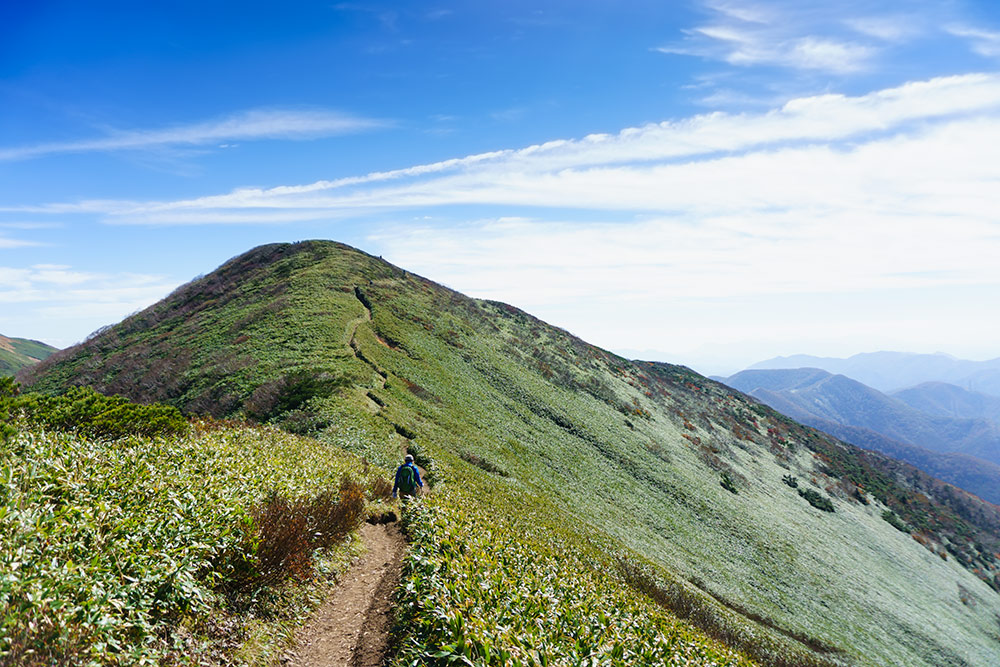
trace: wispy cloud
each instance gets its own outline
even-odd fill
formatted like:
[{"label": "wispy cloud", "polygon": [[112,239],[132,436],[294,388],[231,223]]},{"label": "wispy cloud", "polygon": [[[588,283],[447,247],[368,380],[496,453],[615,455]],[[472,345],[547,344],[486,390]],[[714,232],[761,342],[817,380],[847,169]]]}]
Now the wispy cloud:
[{"label": "wispy cloud", "polygon": [[[1000,143],[1000,75],[976,74],[917,82],[852,98],[831,93],[792,101],[765,113],[714,113],[624,130],[615,134],[554,141],[517,150],[495,151],[392,171],[269,189],[249,188],[209,197],[163,202],[94,201],[42,207],[48,213],[97,212],[112,224],[283,223],[381,214],[383,211],[447,211],[449,206],[514,206],[559,211],[555,214],[574,221],[573,210],[606,211],[609,223],[584,230],[552,223],[503,222],[483,226],[477,233],[491,249],[521,247],[515,256],[527,267],[558,265],[565,275],[580,272],[580,290],[595,290],[596,268],[587,279],[588,266],[601,266],[598,256],[607,253],[631,266],[658,267],[650,273],[657,290],[677,284],[677,293],[714,298],[723,294],[885,288],[998,280],[994,257],[1000,254],[1000,236],[993,220],[1000,206],[1000,168],[990,148]],[[552,258],[533,257],[530,248],[590,248],[563,256],[584,258],[573,270]],[[466,276],[476,276],[475,250],[454,253]],[[426,229],[412,239],[405,232],[394,236],[412,240],[450,237]],[[383,242],[400,252],[411,241]],[[839,268],[848,256],[855,269],[846,274]],[[751,271],[751,266],[775,267],[773,270]]]},{"label": "wispy cloud", "polygon": [[885,42],[902,42],[916,37],[925,33],[927,29],[921,17],[897,15],[851,17],[844,20],[844,24],[861,34],[876,38]]},{"label": "wispy cloud", "polygon": [[6,249],[26,247],[38,246],[43,245],[39,242],[8,238],[0,236],[0,249]]},{"label": "wispy cloud", "polygon": [[[336,218],[380,210],[461,204],[496,204],[564,208],[568,205],[623,211],[715,211],[778,205],[803,205],[812,195],[787,186],[811,178],[831,189],[853,181],[858,189],[865,185],[846,168],[908,191],[907,183],[925,180],[918,173],[912,182],[892,175],[900,172],[891,155],[880,157],[877,167],[890,173],[871,173],[877,146],[895,146],[898,151],[932,141],[938,132],[953,131],[957,143],[941,149],[979,170],[993,163],[980,158],[986,144],[963,130],[981,122],[989,134],[1000,107],[1000,76],[979,74],[917,82],[856,97],[829,94],[793,100],[769,112],[736,114],[712,113],[572,140],[557,140],[517,150],[501,150],[396,170],[293,186],[239,189],[225,194],[186,200],[157,202],[91,201],[19,209],[19,213],[97,213],[116,224],[169,224],[279,222]],[[932,154],[902,167],[929,162],[927,172],[944,181],[955,181],[961,171]],[[716,189],[724,178],[732,178],[722,199]],[[822,168],[832,169],[837,179],[824,178]]]},{"label": "wispy cloud", "polygon": [[0,228],[26,230],[49,229],[62,227],[62,223],[54,222],[26,221],[4,221],[0,223]]},{"label": "wispy cloud", "polygon": [[[891,32],[888,17],[865,15],[844,19],[845,13],[856,10],[849,5],[805,2],[790,3],[779,0],[752,2],[710,0],[703,3],[710,17],[706,23],[684,30],[685,39],[659,46],[655,50],[667,54],[688,55],[726,62],[731,65],[745,67],[763,65],[806,71],[815,71],[841,75],[868,69],[880,51],[879,44],[871,41],[872,36],[884,42],[890,33],[894,39],[901,39],[907,32],[898,28]],[[848,24],[852,25],[852,30],[843,29]]]},{"label": "wispy cloud", "polygon": [[1000,32],[961,24],[953,24],[945,27],[946,32],[969,41],[973,51],[983,56],[992,58],[1000,56]]},{"label": "wispy cloud", "polygon": [[712,43],[696,45],[690,44],[662,46],[655,49],[660,52],[669,54],[694,55],[705,57],[717,57],[733,65],[745,66],[756,65],[770,65],[805,70],[820,70],[840,74],[855,72],[864,68],[877,51],[872,47],[850,41],[824,37],[810,36],[776,40],[759,30],[745,30],[727,26],[706,26],[689,32],[688,34],[708,38]]},{"label": "wispy cloud", "polygon": [[0,148],[0,160],[6,161],[30,159],[52,154],[138,150],[168,147],[199,146],[243,140],[280,139],[301,140],[363,131],[387,125],[386,121],[362,118],[325,110],[256,109],[243,112],[219,119],[191,124],[152,129],[128,130],[113,130],[101,137],[75,141],[42,143],[32,145]]},{"label": "wispy cloud", "polygon": [[[749,310],[776,294],[787,307],[800,308],[833,338],[853,336],[872,344],[866,317],[886,331],[908,321],[930,341],[935,329],[913,314],[874,306],[858,316],[858,294],[911,293],[916,303],[930,290],[981,290],[992,295],[1000,284],[1000,236],[994,214],[1000,207],[1000,166],[991,149],[1000,143],[1000,74],[973,74],[914,82],[858,96],[829,94],[799,98],[763,112],[704,114],[601,134],[473,155],[395,170],[272,188],[244,188],[213,196],[173,201],[86,201],[21,209],[17,219],[30,219],[31,213],[97,216],[109,224],[286,224],[304,220],[366,219],[373,248],[395,262],[473,294],[512,301],[601,344],[642,348],[662,330],[692,348],[710,340],[723,345],[728,329],[723,317],[696,304],[740,301]],[[985,339],[1000,325],[1000,315],[979,307],[955,312],[961,326]],[[42,290],[75,279],[66,267],[35,267],[30,289]],[[852,320],[833,326],[821,305],[840,298]],[[666,302],[693,321],[679,330]],[[760,339],[775,345],[774,326],[758,325]],[[607,325],[606,336],[592,328],[595,309]],[[517,211],[523,218],[489,217],[495,211]],[[0,274],[0,285],[15,285],[18,276]],[[12,287],[0,301],[29,290]],[[411,224],[384,223],[409,215]],[[623,308],[629,313],[629,327],[621,326]]]}]

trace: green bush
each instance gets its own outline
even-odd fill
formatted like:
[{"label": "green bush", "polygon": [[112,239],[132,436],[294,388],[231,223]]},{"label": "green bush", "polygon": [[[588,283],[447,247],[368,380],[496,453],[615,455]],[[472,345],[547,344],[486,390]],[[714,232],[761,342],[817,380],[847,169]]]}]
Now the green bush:
[{"label": "green bush", "polygon": [[738,490],[733,480],[728,471],[724,471],[721,475],[720,484],[723,488],[730,492],[734,494],[738,494]]},{"label": "green bush", "polygon": [[898,530],[905,533],[909,533],[909,528],[893,511],[889,510],[883,511],[881,516],[885,521]]},{"label": "green bush", "polygon": [[826,512],[834,512],[835,510],[831,500],[812,489],[799,489],[798,494],[809,502],[814,507]]},{"label": "green bush", "polygon": [[189,424],[177,408],[160,404],[146,405],[135,404],[120,396],[105,396],[87,387],[75,387],[62,396],[51,397],[34,395],[28,396],[37,396],[37,408],[33,402],[28,408],[30,420],[50,428],[77,432],[92,437],[120,438],[130,435],[148,437],[184,434],[189,430]]},{"label": "green bush", "polygon": [[136,404],[121,396],[105,396],[87,387],[74,387],[63,395],[51,396],[36,393],[20,394],[19,386],[5,377],[0,384],[0,419],[4,423],[0,433],[0,441],[9,437],[14,433],[13,421],[17,420],[55,430],[74,432],[91,437],[119,438],[131,435],[147,437],[178,435],[188,432],[190,427],[183,415],[175,407],[157,404],[147,405]]}]

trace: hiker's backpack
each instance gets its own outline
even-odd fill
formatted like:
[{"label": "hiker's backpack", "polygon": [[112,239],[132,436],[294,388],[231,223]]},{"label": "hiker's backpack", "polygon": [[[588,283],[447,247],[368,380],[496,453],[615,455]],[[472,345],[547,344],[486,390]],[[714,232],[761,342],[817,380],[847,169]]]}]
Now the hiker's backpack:
[{"label": "hiker's backpack", "polygon": [[400,467],[399,476],[399,481],[398,485],[400,493],[404,495],[415,496],[417,485],[416,482],[416,472],[412,466],[408,465],[404,465]]}]

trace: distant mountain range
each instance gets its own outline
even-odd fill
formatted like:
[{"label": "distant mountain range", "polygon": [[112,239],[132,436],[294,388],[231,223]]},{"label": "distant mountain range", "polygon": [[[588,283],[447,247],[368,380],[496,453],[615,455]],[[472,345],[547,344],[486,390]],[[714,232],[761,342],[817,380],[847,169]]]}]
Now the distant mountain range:
[{"label": "distant mountain range", "polygon": [[11,338],[0,334],[0,376],[12,376],[20,369],[45,359],[58,349],[41,342],[22,338]]},{"label": "distant mountain range", "polygon": [[1000,426],[994,419],[1000,412],[1000,398],[966,391],[959,387],[942,383],[927,383],[889,395],[846,377],[815,368],[773,370],[746,370],[725,379],[725,383],[755,398],[788,416],[852,444],[881,452],[912,464],[938,478],[970,491],[991,502],[1000,503]]},{"label": "distant mountain range", "polygon": [[946,354],[915,354],[883,351],[858,354],[845,359],[804,355],[795,355],[767,360],[750,366],[750,370],[765,370],[811,368],[821,369],[833,374],[840,374],[883,392],[891,392],[912,387],[927,382],[944,382],[968,390],[1000,397],[1000,358],[984,361],[974,361],[958,359]]}]

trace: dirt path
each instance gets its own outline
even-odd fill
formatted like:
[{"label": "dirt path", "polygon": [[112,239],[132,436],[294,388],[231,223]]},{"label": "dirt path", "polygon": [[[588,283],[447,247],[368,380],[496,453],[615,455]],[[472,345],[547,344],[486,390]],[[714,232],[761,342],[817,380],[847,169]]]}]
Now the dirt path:
[{"label": "dirt path", "polygon": [[380,667],[386,654],[391,623],[390,612],[391,595],[400,577],[405,544],[397,523],[381,525],[364,525],[361,532],[367,551],[348,571],[329,599],[316,611],[311,619],[298,635],[298,646],[283,663],[295,667]]}]

